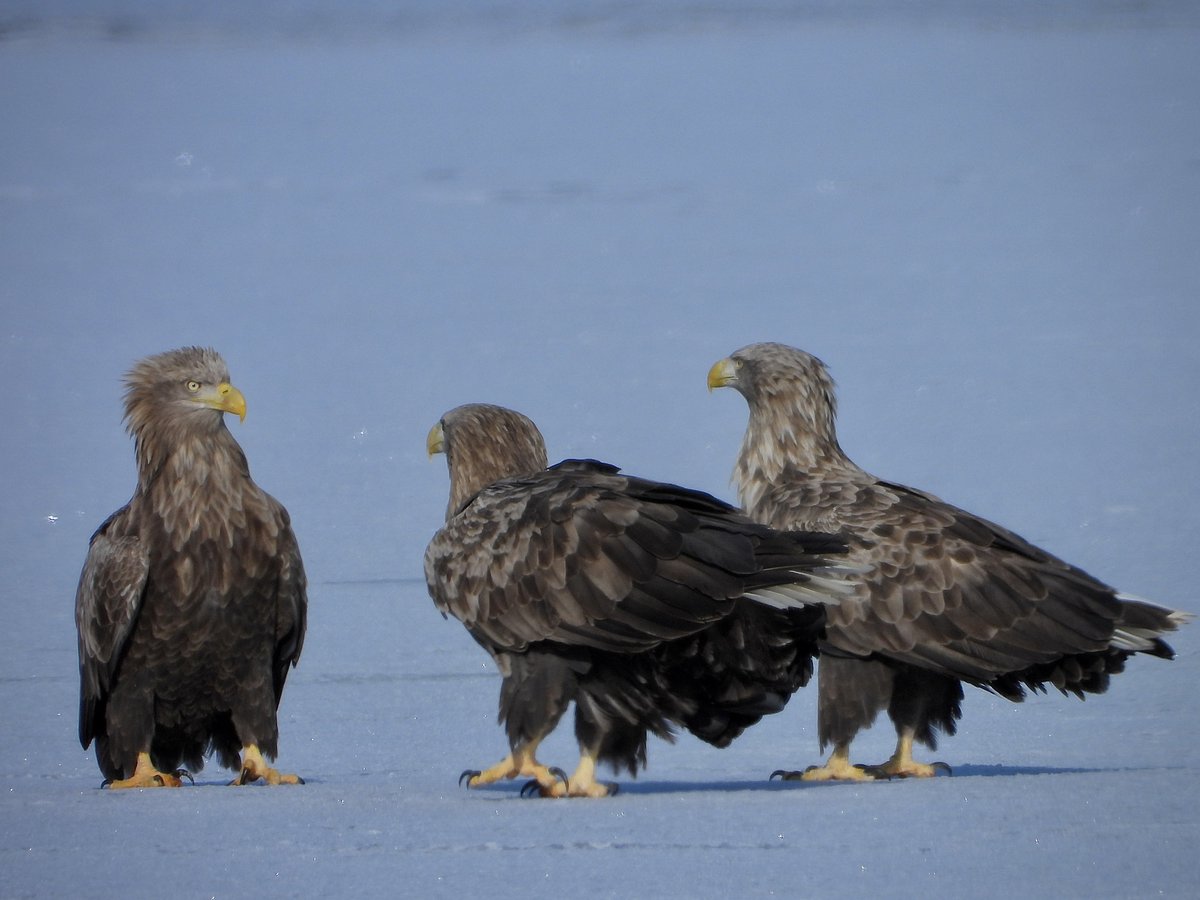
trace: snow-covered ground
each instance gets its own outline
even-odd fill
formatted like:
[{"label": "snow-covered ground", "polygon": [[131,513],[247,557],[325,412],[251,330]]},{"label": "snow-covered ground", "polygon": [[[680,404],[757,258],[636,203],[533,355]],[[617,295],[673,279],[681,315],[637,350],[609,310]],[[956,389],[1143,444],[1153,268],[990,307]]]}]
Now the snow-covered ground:
[{"label": "snow-covered ground", "polygon": [[[750,340],[783,340],[822,355],[841,384],[843,446],[865,467],[988,515],[1128,591],[1199,612],[1193,570],[1200,539],[1200,411],[1200,22],[1190,4],[866,4],[738,4],[496,3],[306,3],[254,17],[241,3],[160,4],[123,0],[0,3],[0,376],[7,385],[0,445],[0,896],[482,896],[1193,896],[1200,886],[1200,625],[1177,636],[1175,662],[1135,659],[1107,695],[1082,703],[1050,695],[1015,706],[972,690],[960,731],[937,752],[956,775],[925,782],[814,786],[766,782],[771,769],[817,762],[814,690],[722,752],[689,738],[651,745],[649,771],[604,802],[521,800],[514,785],[468,793],[456,776],[502,756],[494,671],[460,626],[437,615],[421,581],[421,552],[445,511],[445,462],[425,460],[424,433],[446,408],[477,399],[516,407],[542,425],[553,457],[590,456],[724,495],[746,415],[740,397],[703,389],[709,364]],[[281,764],[309,779],[303,788],[229,790],[212,766],[185,790],[109,793],[76,736],[75,585],[91,531],[131,493],[133,454],[120,422],[120,377],[137,357],[192,342],[217,346],[250,404],[246,423],[233,425],[258,481],[290,507],[311,580],[309,640],[281,704]],[[857,758],[880,762],[891,750],[883,723],[856,743]],[[569,724],[547,746],[547,761],[574,764]]]}]

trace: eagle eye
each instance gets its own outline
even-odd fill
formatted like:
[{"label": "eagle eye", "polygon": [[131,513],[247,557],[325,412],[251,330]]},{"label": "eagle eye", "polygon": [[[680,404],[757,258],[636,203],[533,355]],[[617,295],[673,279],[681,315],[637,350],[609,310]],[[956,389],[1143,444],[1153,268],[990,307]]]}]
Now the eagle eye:
[{"label": "eagle eye", "polygon": [[189,380],[186,385],[189,392],[195,393],[199,391],[200,387],[200,383],[194,380]]}]

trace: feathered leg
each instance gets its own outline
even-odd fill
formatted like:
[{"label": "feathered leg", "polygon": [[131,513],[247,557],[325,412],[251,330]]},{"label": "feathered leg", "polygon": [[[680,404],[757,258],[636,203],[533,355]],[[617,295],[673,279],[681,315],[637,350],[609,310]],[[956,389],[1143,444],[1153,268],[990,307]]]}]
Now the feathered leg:
[{"label": "feathered leg", "polygon": [[778,770],[770,776],[790,780],[824,781],[829,780],[872,781],[875,776],[850,762],[850,746],[856,734],[872,724],[878,712],[887,707],[892,696],[894,673],[890,666],[875,660],[840,657],[830,654],[820,658],[818,673],[818,733],[821,749],[832,743],[834,750],[823,766],[810,766],[800,771]]},{"label": "feathered leg", "polygon": [[506,673],[501,685],[499,713],[508,733],[510,753],[496,765],[483,770],[468,769],[460,774],[459,782],[473,788],[521,776],[534,779],[522,792],[533,787],[543,796],[554,796],[552,792],[556,785],[567,782],[566,773],[556,767],[546,767],[536,760],[536,751],[540,744],[555,728],[571,701],[574,689],[574,675],[567,662],[550,654],[532,651],[525,654],[498,657],[498,666]]},{"label": "feathered leg", "polygon": [[937,731],[953,735],[956,729],[956,722],[961,715],[962,685],[957,680],[915,669],[897,671],[895,685],[888,711],[897,731],[897,742],[895,751],[889,760],[882,765],[865,767],[866,771],[877,777],[932,777],[940,773],[951,774],[951,768],[944,762],[922,763],[915,761],[912,756],[913,742],[919,742],[935,750],[937,745]]},{"label": "feathered leg", "polygon": [[645,764],[646,729],[642,725],[613,717],[589,690],[582,689],[576,697],[575,733],[580,751],[579,763],[570,778],[546,788],[531,782],[523,792],[535,791],[544,797],[575,797],[598,798],[615,795],[618,791],[617,783],[599,782],[595,778],[597,762],[602,760],[626,766],[632,774],[636,774],[637,766]]}]

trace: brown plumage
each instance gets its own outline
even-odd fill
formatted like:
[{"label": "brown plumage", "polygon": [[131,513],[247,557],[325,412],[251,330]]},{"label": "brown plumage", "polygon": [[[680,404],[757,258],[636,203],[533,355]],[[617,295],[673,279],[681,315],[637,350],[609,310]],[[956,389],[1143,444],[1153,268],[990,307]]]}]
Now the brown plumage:
[{"label": "brown plumage", "polygon": [[153,356],[138,362],[126,376],[125,420],[135,443],[138,483],[131,501],[105,521],[92,537],[76,597],[81,682],[80,739],[85,749],[94,739],[99,767],[114,788],[180,784],[180,765],[197,772],[210,751],[224,767],[240,770],[240,784],[261,778],[271,783],[299,781],[270,768],[261,757],[277,755],[276,711],[289,667],[297,663],[304,637],[307,605],[304,568],[286,510],[251,480],[245,455],[223,422],[226,411],[245,417],[245,399],[230,383],[225,363],[214,350],[191,347]]},{"label": "brown plumage", "polygon": [[1066,693],[1102,693],[1130,655],[1138,652],[1171,659],[1172,650],[1161,638],[1189,616],[1128,597],[999,526],[917,490],[877,479],[851,462],[836,439],[834,384],[822,362],[805,352],[769,342],[747,346],[711,367],[709,387],[734,386],[749,402],[749,423],[733,474],[742,504],[752,517],[773,527],[842,533],[850,543],[849,561],[864,571],[851,576],[853,595],[828,612],[827,635],[819,666],[819,739],[835,746],[828,765],[808,771],[808,778],[861,778],[864,772],[849,764],[849,742],[886,707],[899,735],[896,754],[883,767],[871,767],[867,774],[931,775],[936,768],[911,761],[913,739],[934,749],[938,730],[953,735],[960,713],[961,681],[981,686],[1014,701],[1049,684]]},{"label": "brown plumage", "polygon": [[[718,746],[724,746],[763,715],[778,711],[808,678],[827,603],[837,603],[839,586],[827,573],[845,543],[828,535],[780,534],[755,523],[710,495],[619,474],[617,468],[589,460],[569,460],[547,469],[543,438],[528,417],[500,407],[472,403],[448,412],[429,434],[428,449],[446,453],[450,476],[450,502],[444,527],[433,536],[426,553],[424,571],[437,608],[458,618],[493,657],[501,673],[500,718],[507,730],[511,754],[491,769],[463,773],[472,787],[522,775],[544,796],[603,796],[613,789],[594,780],[596,761],[635,772],[645,762],[648,731],[669,739],[675,724]],[[581,760],[572,777],[537,763],[536,750],[574,700]]]}]

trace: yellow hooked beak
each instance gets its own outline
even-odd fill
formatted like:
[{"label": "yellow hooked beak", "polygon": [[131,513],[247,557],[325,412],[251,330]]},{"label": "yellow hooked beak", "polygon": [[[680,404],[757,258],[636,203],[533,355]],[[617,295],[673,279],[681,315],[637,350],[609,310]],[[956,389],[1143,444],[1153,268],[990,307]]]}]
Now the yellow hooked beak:
[{"label": "yellow hooked beak", "polygon": [[444,452],[445,447],[444,430],[440,421],[432,427],[427,436],[426,449],[430,458],[436,454]]},{"label": "yellow hooked beak", "polygon": [[237,388],[227,382],[223,382],[212,389],[204,389],[196,395],[196,400],[209,407],[224,412],[236,414],[240,421],[244,421],[247,409],[245,397]]},{"label": "yellow hooked beak", "polygon": [[715,363],[709,371],[707,379],[707,385],[710,392],[716,388],[727,387],[737,382],[737,363],[731,358],[724,358]]}]

